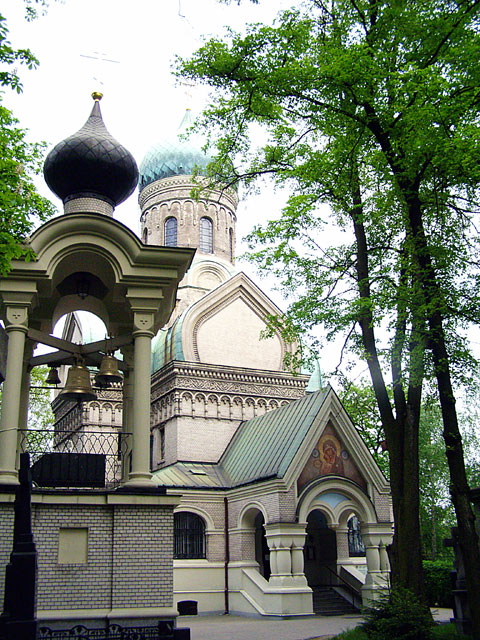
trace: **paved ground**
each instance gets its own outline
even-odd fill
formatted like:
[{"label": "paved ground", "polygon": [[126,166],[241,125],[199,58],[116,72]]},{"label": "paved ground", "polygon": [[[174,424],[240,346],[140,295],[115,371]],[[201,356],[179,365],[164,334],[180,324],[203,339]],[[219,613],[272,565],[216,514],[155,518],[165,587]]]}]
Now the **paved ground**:
[{"label": "paved ground", "polygon": [[[191,627],[191,640],[307,640],[331,638],[345,630],[355,627],[361,622],[362,618],[358,615],[324,617],[319,616],[297,619],[288,619],[280,620],[269,618],[254,618],[232,615],[203,615],[199,616],[183,616],[177,619],[177,627]],[[448,609],[436,609],[433,616],[440,621],[448,621],[452,615],[452,611]]]}]

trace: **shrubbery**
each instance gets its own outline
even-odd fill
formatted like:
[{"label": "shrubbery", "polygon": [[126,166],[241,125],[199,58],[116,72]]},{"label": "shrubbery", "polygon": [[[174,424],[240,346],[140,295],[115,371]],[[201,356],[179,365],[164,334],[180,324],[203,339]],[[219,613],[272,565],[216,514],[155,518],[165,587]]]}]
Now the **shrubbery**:
[{"label": "shrubbery", "polygon": [[428,611],[424,605],[420,604],[417,597],[410,591],[403,589],[396,589],[365,611],[365,622],[359,626],[366,632],[368,640],[431,640],[434,623]]},{"label": "shrubbery", "polygon": [[423,561],[424,575],[428,602],[430,606],[447,607],[451,608],[453,604],[451,589],[450,574],[453,569],[452,562],[447,560],[437,560],[435,561]]}]

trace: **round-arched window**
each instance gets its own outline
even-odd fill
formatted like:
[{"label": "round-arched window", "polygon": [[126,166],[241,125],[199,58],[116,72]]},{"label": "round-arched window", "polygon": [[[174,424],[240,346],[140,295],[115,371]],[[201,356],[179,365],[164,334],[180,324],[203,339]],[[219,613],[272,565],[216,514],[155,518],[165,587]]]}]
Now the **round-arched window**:
[{"label": "round-arched window", "polygon": [[206,253],[213,253],[213,224],[211,219],[203,216],[200,220],[200,239],[199,248],[201,252]]},{"label": "round-arched window", "polygon": [[177,246],[177,219],[173,217],[170,217],[166,219],[164,226],[164,246],[168,246],[175,247]]},{"label": "round-arched window", "polygon": [[174,514],[174,559],[197,559],[206,557],[205,530],[205,524],[202,518],[196,514],[189,512],[180,512]]},{"label": "round-arched window", "polygon": [[347,521],[348,533],[348,537],[349,557],[358,557],[365,556],[365,548],[360,532],[360,523],[357,517],[354,515]]}]

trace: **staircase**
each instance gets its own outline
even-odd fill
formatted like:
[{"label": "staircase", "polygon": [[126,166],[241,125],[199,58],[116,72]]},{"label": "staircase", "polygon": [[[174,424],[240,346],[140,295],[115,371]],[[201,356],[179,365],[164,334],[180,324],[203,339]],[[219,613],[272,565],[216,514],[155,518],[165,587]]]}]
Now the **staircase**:
[{"label": "staircase", "polygon": [[313,612],[318,615],[331,616],[343,615],[347,614],[358,613],[358,609],[354,606],[338,593],[331,586],[321,586],[319,587],[312,587],[313,593]]}]

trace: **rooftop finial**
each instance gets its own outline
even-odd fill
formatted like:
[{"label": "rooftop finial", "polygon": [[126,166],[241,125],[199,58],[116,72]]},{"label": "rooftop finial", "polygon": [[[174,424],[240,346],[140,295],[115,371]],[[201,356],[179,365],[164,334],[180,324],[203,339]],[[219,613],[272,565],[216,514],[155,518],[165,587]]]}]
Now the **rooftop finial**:
[{"label": "rooftop finial", "polygon": [[91,94],[94,101],[99,101],[102,99],[103,95],[103,93],[96,91],[95,91]]}]

